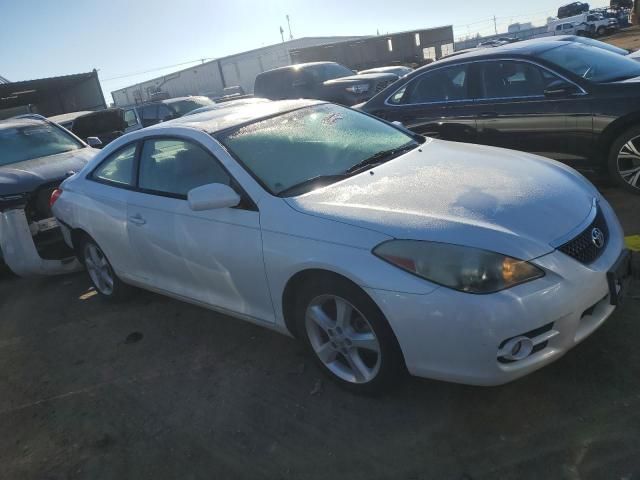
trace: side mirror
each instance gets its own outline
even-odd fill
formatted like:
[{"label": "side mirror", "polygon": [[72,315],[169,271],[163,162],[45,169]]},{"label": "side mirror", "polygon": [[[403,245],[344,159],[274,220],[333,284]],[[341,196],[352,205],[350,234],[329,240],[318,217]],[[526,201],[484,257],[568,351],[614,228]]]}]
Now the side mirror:
[{"label": "side mirror", "polygon": [[98,148],[102,147],[103,144],[101,140],[97,137],[87,137],[86,142],[89,146],[94,148]]},{"label": "side mirror", "polygon": [[235,207],[240,203],[241,199],[237,192],[227,185],[217,183],[213,183],[194,188],[188,192],[188,199],[189,207],[194,211],[200,211]]},{"label": "side mirror", "polygon": [[561,81],[554,81],[545,88],[544,93],[545,96],[551,98],[558,98],[567,97],[577,93],[579,93],[579,89],[573,84],[567,82]]}]

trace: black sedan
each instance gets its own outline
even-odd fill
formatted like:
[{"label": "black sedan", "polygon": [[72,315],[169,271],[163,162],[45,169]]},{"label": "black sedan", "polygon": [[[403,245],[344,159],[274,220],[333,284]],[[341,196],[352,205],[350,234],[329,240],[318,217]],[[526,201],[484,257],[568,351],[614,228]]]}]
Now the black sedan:
[{"label": "black sedan", "polygon": [[469,53],[441,60],[419,69],[395,83],[359,107],[364,111],[391,121],[398,121],[417,133],[442,139],[491,145],[534,153],[558,160],[582,170],[607,171],[618,184],[630,191],[640,195],[640,64],[621,55],[583,43],[537,39]]}]

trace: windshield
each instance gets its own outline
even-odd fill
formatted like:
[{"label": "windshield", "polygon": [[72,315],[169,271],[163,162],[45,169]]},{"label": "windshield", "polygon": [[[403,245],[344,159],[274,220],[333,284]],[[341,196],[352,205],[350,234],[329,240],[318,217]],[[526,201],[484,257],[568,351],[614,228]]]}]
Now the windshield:
[{"label": "windshield", "polygon": [[602,83],[632,78],[640,75],[640,63],[621,55],[597,47],[579,43],[567,43],[539,53],[539,57],[555,64],[593,82]]},{"label": "windshield", "polygon": [[0,124],[0,166],[48,156],[83,148],[83,145],[60,128],[42,121],[26,119],[18,119],[14,121],[10,120]]},{"label": "windshield", "polygon": [[177,114],[181,116],[186,114],[198,108],[211,105],[215,103],[208,99],[204,98],[200,99],[192,99],[182,100],[174,102],[168,103],[169,107],[174,110]]},{"label": "windshield", "polygon": [[346,175],[350,169],[380,152],[404,147],[408,144],[419,144],[413,137],[381,121],[355,111],[332,104],[324,104],[301,109],[251,124],[221,136],[220,140],[271,193],[278,194],[315,178]]},{"label": "windshield", "polygon": [[349,76],[355,75],[355,73],[342,65],[334,63],[329,63],[308,68],[308,70],[316,79],[316,80],[321,82],[333,79]]}]

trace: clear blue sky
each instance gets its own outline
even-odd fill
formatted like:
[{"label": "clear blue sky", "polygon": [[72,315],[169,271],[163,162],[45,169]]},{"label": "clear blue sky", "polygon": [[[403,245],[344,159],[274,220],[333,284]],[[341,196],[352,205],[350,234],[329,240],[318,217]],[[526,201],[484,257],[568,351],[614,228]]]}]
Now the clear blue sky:
[{"label": "clear blue sky", "polygon": [[[530,1],[496,0],[470,1],[416,0],[391,1],[387,0],[156,0],[0,0],[0,8],[2,23],[0,31],[0,75],[14,81],[83,72],[98,69],[105,96],[110,103],[113,90],[186,67],[177,67],[116,79],[112,78],[203,58],[215,58],[279,42],[280,38],[279,27],[287,29],[285,15],[290,14],[293,37],[375,34],[453,24],[455,37],[476,33],[493,34],[493,15],[497,17],[499,31],[505,31],[509,23],[532,20],[540,24],[567,0],[542,0]],[[608,0],[597,0],[590,2],[593,7],[608,5]]]}]

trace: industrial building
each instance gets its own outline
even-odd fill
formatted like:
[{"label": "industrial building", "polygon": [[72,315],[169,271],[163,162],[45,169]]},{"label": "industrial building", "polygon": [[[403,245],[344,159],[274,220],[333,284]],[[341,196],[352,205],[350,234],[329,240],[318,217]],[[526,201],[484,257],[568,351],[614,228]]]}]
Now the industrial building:
[{"label": "industrial building", "polygon": [[421,65],[441,58],[453,52],[454,47],[453,26],[445,26],[434,28],[416,30],[336,42],[327,45],[292,48],[290,52],[292,63],[302,63],[318,61],[332,61],[340,63],[354,70],[359,70],[390,65]]},{"label": "industrial building", "polygon": [[89,110],[98,110],[106,108],[106,105],[96,69],[91,72],[16,82],[10,82],[0,76],[0,119],[24,113],[37,113],[47,116],[51,116],[71,112]]},{"label": "industrial building", "polygon": [[263,71],[291,64],[290,50],[364,38],[339,36],[337,37],[306,37],[292,40],[221,58],[207,62],[111,92],[115,106],[124,106],[141,103],[149,100],[158,94],[165,94],[169,97],[175,97],[189,95],[223,95],[225,88],[239,86],[247,93],[252,93],[255,77]]}]

